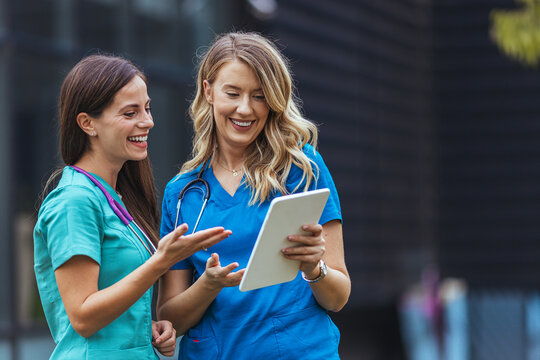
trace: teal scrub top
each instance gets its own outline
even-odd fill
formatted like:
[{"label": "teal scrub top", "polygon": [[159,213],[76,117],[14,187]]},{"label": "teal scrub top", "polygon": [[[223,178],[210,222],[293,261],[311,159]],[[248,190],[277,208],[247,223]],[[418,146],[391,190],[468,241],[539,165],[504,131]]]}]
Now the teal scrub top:
[{"label": "teal scrub top", "polygon": [[[339,331],[324,309],[318,304],[308,283],[304,280],[299,272],[296,278],[289,282],[245,292],[240,292],[237,286],[223,288],[209,307],[200,321],[182,337],[179,352],[179,360],[244,360],[257,359],[288,360],[339,359],[338,348],[340,336]],[[272,199],[260,204],[248,206],[252,194],[244,181],[232,196],[222,187],[210,166],[201,176],[208,181],[211,191],[211,195],[200,221],[198,231],[218,225],[232,230],[232,235],[205,251],[199,251],[188,258],[176,264],[172,269],[192,269],[196,280],[204,273],[207,259],[213,251],[219,254],[221,264],[240,263],[239,269],[246,267],[252,250]],[[324,188],[330,189],[330,195],[319,221],[322,225],[332,220],[342,220],[338,194],[332,178],[321,156],[312,146],[306,145],[303,150],[312,162],[317,180],[311,183],[309,190]],[[188,182],[196,178],[199,171],[195,170],[169,181],[164,194],[162,216],[161,233],[165,234],[173,230],[179,193]],[[185,222],[192,229],[196,221],[203,201],[201,191],[193,189],[185,193],[181,206],[179,223]],[[302,192],[304,181],[302,171],[293,164],[287,180],[288,192]]]},{"label": "teal scrub top", "polygon": [[[117,319],[88,338],[80,336],[73,328],[69,320],[57,286],[54,271],[72,257],[78,255],[88,256],[100,265],[98,288],[103,289],[116,283],[144,263],[150,256],[145,248],[127,226],[122,223],[110,207],[104,194],[84,175],[77,172],[69,167],[65,167],[59,184],[46,198],[41,206],[34,232],[34,266],[37,283],[44,311],[51,333],[56,345],[50,359],[158,359],[152,346],[151,313],[152,287],[148,291]],[[99,176],[92,174],[118,202],[122,203],[116,192]]]}]

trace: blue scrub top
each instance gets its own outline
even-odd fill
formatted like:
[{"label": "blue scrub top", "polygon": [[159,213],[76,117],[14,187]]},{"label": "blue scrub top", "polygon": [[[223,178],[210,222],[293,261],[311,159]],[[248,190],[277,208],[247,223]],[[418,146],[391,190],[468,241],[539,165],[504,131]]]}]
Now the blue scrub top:
[{"label": "blue scrub top", "polygon": [[[57,287],[54,271],[72,257],[78,255],[88,256],[100,265],[98,288],[103,289],[116,283],[145,262],[149,257],[148,252],[133,233],[119,219],[110,207],[104,194],[84,175],[77,172],[69,167],[65,167],[59,184],[46,198],[41,206],[34,232],[34,266],[37,283],[45,315],[56,346],[50,359],[158,359],[151,344],[151,309],[152,287],[125,312],[111,323],[88,338],[81,337],[73,328],[70,323]],[[92,174],[119,203],[121,200],[114,190],[102,179],[96,175]]]},{"label": "blue scrub top", "polygon": [[[227,287],[222,290],[207,310],[202,320],[182,338],[179,359],[236,359],[338,359],[339,332],[324,309],[318,305],[308,283],[303,280],[300,272],[294,281],[242,293],[237,287]],[[207,259],[213,251],[219,254],[221,263],[225,265],[237,261],[240,265],[239,269],[246,267],[253,247],[272,199],[260,205],[247,206],[252,194],[243,182],[232,196],[224,190],[214,175],[210,167],[202,175],[210,184],[211,196],[198,227],[198,231],[219,225],[232,230],[232,235],[205,251],[200,251],[175,265],[172,269],[193,269],[195,280],[204,272]],[[311,184],[310,189],[330,188],[330,195],[320,220],[321,225],[335,219],[342,220],[337,191],[331,176],[321,156],[310,145],[306,145],[303,152],[317,165],[318,171],[314,166],[314,172],[319,178]],[[166,188],[163,203],[161,231],[162,235],[170,232],[174,226],[178,196],[185,184],[198,176],[199,168],[170,181]],[[202,193],[191,189],[185,194],[178,223],[187,223],[191,229],[194,225],[202,204]],[[293,164],[287,182],[287,189],[292,192],[302,179],[302,171]],[[296,192],[304,190],[302,186]]]}]

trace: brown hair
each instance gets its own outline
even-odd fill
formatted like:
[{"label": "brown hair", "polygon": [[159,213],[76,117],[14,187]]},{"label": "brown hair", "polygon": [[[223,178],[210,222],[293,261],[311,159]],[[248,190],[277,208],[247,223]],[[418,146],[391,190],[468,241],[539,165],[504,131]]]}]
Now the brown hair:
[{"label": "brown hair", "polygon": [[[104,55],[92,55],[83,59],[73,67],[66,77],[61,87],[59,103],[60,141],[60,153],[66,165],[74,165],[90,147],[88,136],[79,126],[76,120],[77,115],[83,111],[94,117],[99,117],[102,113],[113,101],[116,94],[137,75],[147,83],[146,77],[141,70],[128,60],[120,57]],[[117,189],[122,195],[122,200],[135,220],[156,244],[158,240],[157,230],[159,222],[159,216],[154,181],[149,158],[139,161],[127,161],[120,170],[117,181]],[[50,183],[54,173],[47,183]]]}]

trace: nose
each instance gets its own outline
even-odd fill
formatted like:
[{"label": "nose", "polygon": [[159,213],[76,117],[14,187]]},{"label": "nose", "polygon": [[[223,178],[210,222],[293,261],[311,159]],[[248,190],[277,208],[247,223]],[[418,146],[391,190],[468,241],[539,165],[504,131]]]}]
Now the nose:
[{"label": "nose", "polygon": [[150,113],[144,112],[141,119],[137,124],[138,127],[146,129],[150,129],[153,128],[154,124],[152,116]]},{"label": "nose", "polygon": [[243,96],[240,101],[237,108],[237,113],[245,116],[249,115],[253,113],[253,109],[251,103],[251,98],[248,94],[248,96]]}]

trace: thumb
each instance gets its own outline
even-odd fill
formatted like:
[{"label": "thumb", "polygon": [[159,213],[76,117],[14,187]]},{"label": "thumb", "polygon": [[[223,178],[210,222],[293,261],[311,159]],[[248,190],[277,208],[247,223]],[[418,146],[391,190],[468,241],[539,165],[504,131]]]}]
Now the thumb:
[{"label": "thumb", "polygon": [[207,263],[207,267],[212,267],[219,266],[220,264],[219,260],[219,256],[217,253],[213,253],[212,252],[211,257],[208,258]]},{"label": "thumb", "polygon": [[184,223],[180,225],[174,230],[174,237],[177,238],[185,234],[188,230],[188,225],[185,223]]}]

